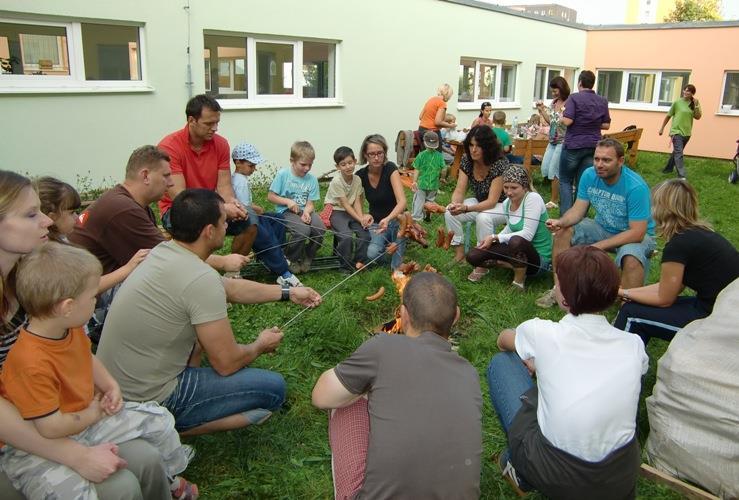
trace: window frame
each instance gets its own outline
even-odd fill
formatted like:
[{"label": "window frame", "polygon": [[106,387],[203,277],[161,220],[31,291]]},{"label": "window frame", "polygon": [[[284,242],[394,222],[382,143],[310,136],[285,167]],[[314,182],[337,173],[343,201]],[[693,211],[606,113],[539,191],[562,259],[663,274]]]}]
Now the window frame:
[{"label": "window frame", "polygon": [[[459,56],[458,68],[464,64],[464,61],[474,61],[475,65],[474,81],[473,86],[473,101],[459,101],[459,89],[457,89],[457,110],[479,110],[483,102],[490,102],[495,109],[520,109],[520,74],[521,62],[517,61],[491,59],[463,56]],[[491,66],[495,66],[495,86],[493,99],[479,99],[478,96],[480,91],[479,78],[481,65]],[[513,100],[509,101],[505,101],[501,100],[501,91],[503,84],[503,66],[512,66],[515,70],[515,79]]]},{"label": "window frame", "polygon": [[[609,102],[609,108],[616,109],[651,111],[665,112],[668,111],[672,103],[665,105],[660,105],[659,100],[662,81],[662,77],[664,73],[688,73],[688,83],[690,83],[694,72],[690,69],[644,69],[604,67],[596,69],[596,83],[594,88],[597,90],[599,81],[600,72],[621,72],[621,86],[619,98],[619,102]],[[632,74],[649,75],[653,75],[655,83],[652,90],[652,95],[650,101],[646,102],[629,102],[626,100],[628,93],[629,79]]]},{"label": "window frame", "polygon": [[[213,95],[219,103],[223,109],[254,109],[320,107],[340,107],[344,105],[342,98],[340,82],[340,52],[341,42],[337,40],[275,36],[262,34],[225,32],[217,30],[203,30],[202,36],[222,36],[246,39],[246,98],[223,99]],[[260,94],[256,91],[258,86],[257,65],[257,43],[284,44],[293,46],[292,73],[293,93],[288,95],[274,94]],[[304,42],[317,43],[323,43],[333,45],[333,75],[334,97],[321,97],[317,98],[303,97],[302,92],[305,81],[303,74],[303,46]],[[205,76],[201,84],[205,90]],[[214,63],[211,56],[210,65]],[[214,84],[211,80],[211,90]]]},{"label": "window frame", "polygon": [[722,85],[720,90],[720,94],[718,109],[716,114],[722,115],[733,116],[739,116],[739,109],[723,110],[723,102],[724,94],[726,90],[727,80],[728,74],[735,74],[739,75],[739,69],[735,70],[724,70],[723,75],[722,81]]},{"label": "window frame", "polygon": [[[0,23],[58,27],[65,28],[66,32],[69,67],[69,75],[14,75],[0,74],[0,94],[25,93],[83,93],[150,92],[154,90],[149,84],[145,49],[146,43],[144,25],[139,23],[118,22],[113,20],[95,21],[79,19],[65,22],[52,20],[41,20],[28,18],[0,17]],[[82,30],[82,24],[116,25],[136,28],[138,32],[138,41],[137,56],[139,60],[141,80],[86,80],[83,49]]]},{"label": "window frame", "polygon": [[[548,107],[551,103],[552,99],[547,97],[549,88],[549,82],[554,78],[549,76],[551,71],[559,71],[559,75],[571,81],[573,86],[576,85],[578,73],[578,68],[543,64],[536,64],[534,75],[534,88],[532,108],[536,108],[536,102],[540,100]],[[536,89],[536,72],[540,69],[544,69],[545,71],[543,83],[544,97],[539,97],[537,93],[540,89]],[[571,72],[572,77],[568,79],[567,72]]]}]

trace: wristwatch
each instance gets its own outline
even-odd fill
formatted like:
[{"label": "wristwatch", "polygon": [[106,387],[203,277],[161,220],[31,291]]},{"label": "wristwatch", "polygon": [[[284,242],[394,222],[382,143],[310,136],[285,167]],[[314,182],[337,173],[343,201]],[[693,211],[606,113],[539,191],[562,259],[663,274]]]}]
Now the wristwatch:
[{"label": "wristwatch", "polygon": [[285,301],[289,300],[290,296],[290,286],[287,284],[283,284],[281,287],[281,296],[280,301]]}]

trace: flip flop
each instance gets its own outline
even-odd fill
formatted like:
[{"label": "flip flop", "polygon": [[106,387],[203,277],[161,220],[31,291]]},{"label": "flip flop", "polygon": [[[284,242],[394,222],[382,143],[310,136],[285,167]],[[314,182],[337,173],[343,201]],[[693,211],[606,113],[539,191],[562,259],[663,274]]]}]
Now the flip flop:
[{"label": "flip flop", "polygon": [[483,277],[489,273],[489,272],[488,268],[483,271],[479,271],[476,267],[467,277],[468,281],[475,283],[479,282]]}]

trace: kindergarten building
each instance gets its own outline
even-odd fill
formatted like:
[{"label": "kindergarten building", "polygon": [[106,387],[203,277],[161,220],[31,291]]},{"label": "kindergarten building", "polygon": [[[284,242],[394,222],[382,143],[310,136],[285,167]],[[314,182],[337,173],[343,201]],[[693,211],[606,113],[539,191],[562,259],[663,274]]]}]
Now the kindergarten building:
[{"label": "kindergarten building", "polygon": [[399,130],[417,128],[419,110],[440,84],[450,82],[456,92],[448,104],[461,126],[468,126],[485,100],[522,122],[534,112],[534,101],[547,98],[547,81],[561,74],[575,87],[579,71],[586,68],[597,72],[597,89],[611,101],[613,131],[632,124],[644,128],[640,149],[668,151],[668,141],[656,132],[669,106],[687,81],[696,85],[705,116],[695,126],[689,154],[720,158],[732,157],[739,132],[739,60],[733,47],[739,39],[739,21],[675,25],[594,27],[543,18],[472,0],[377,0],[370,2],[274,0],[270,2],[184,0],[180,2],[55,0],[0,0],[0,90],[2,153],[0,167],[32,174],[52,174],[74,183],[76,175],[120,180],[128,156],[136,146],[154,143],[185,124],[184,105],[190,96],[205,92],[215,95],[224,108],[219,131],[232,145],[245,140],[256,145],[269,162],[286,165],[290,144],[299,138],[311,141],[318,152],[314,169],[320,173],[332,168],[331,153],[340,144],[357,148],[365,135],[379,131],[392,143]]}]

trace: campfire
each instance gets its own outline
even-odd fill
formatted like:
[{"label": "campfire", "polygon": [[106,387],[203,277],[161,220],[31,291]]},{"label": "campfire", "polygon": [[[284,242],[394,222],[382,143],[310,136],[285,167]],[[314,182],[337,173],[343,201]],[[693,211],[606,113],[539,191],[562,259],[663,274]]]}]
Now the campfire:
[{"label": "campfire", "polygon": [[[391,279],[395,285],[399,298],[399,302],[402,302],[403,291],[411,277],[411,273],[420,271],[429,272],[437,272],[437,270],[428,264],[422,268],[414,261],[401,264],[397,270],[392,272]],[[394,318],[389,321],[382,324],[378,330],[385,333],[394,334],[403,334],[400,313],[400,304],[395,310]]]}]

